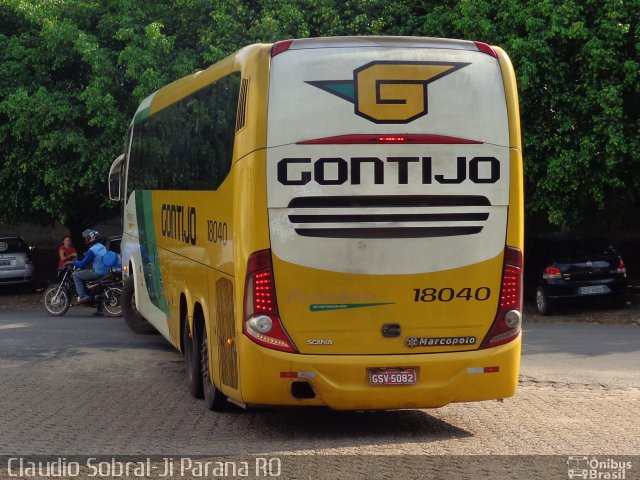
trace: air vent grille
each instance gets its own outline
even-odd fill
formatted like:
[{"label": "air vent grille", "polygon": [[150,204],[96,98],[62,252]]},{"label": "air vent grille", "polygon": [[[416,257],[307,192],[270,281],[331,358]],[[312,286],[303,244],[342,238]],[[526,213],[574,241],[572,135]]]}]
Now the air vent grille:
[{"label": "air vent grille", "polygon": [[245,126],[246,118],[247,97],[249,84],[249,79],[244,77],[241,81],[241,85],[240,90],[237,110],[235,131],[237,132]]},{"label": "air vent grille", "polygon": [[421,238],[471,235],[480,233],[489,217],[491,204],[486,197],[469,195],[461,196],[450,196],[373,196],[333,197],[298,197],[291,200],[288,206],[288,219],[297,235],[308,237],[381,239],[394,238]]}]

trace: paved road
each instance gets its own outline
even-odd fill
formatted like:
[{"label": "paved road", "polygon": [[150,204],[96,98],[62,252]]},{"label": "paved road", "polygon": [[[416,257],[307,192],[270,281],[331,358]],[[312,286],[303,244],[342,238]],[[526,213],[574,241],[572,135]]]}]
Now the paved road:
[{"label": "paved road", "polygon": [[[405,465],[415,455],[469,455],[502,454],[565,455],[559,463],[561,478],[566,478],[566,455],[627,455],[640,453],[640,419],[640,381],[632,365],[639,365],[640,327],[569,324],[534,324],[526,326],[521,385],[515,397],[501,401],[449,405],[441,409],[374,412],[335,412],[322,409],[306,410],[279,409],[224,413],[205,412],[202,402],[191,398],[185,389],[182,358],[159,335],[139,336],[130,331],[120,318],[92,318],[87,308],[74,307],[62,318],[50,317],[39,311],[0,309],[0,455],[25,454],[75,455],[118,454],[145,455],[312,455],[303,468],[315,473],[303,478],[337,478],[321,457],[328,455],[352,455],[348,478],[394,478],[371,471],[382,472],[379,455],[400,455]],[[317,475],[317,469],[329,475]],[[635,471],[640,471],[640,459]]]},{"label": "paved road", "polygon": [[[640,387],[640,328],[636,325],[611,325],[572,323],[533,323],[525,326],[521,375],[526,381],[600,385],[611,387]],[[172,364],[179,360],[171,347],[159,336],[138,336],[129,331],[120,318],[91,318],[92,309],[73,307],[67,315],[58,318],[48,316],[37,310],[0,310],[0,332],[4,332],[0,340],[0,367],[23,362],[31,366],[35,361],[63,359],[96,354],[101,350],[108,352],[118,349],[153,349],[167,353]]]},{"label": "paved road", "polygon": [[582,324],[574,323],[537,323],[526,325],[523,340],[523,353],[521,365],[521,376],[529,380],[568,383],[591,384],[620,387],[640,387],[640,327],[636,325],[616,325]]}]

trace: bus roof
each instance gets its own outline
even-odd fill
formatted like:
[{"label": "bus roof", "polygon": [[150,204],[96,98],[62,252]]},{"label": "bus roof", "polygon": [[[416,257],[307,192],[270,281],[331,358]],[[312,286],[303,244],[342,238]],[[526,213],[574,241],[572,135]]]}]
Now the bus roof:
[{"label": "bus roof", "polygon": [[370,47],[381,48],[379,47],[433,48],[478,51],[479,50],[475,43],[471,41],[438,38],[424,37],[399,36],[395,37],[389,36],[364,36],[348,37],[324,37],[300,39],[293,39],[289,50],[321,48],[366,47]]}]

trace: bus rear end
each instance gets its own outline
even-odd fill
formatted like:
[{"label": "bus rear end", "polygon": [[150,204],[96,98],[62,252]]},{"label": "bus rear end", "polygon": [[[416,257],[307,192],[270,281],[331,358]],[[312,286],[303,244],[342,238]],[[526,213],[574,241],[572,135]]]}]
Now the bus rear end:
[{"label": "bus rear end", "polygon": [[273,45],[270,74],[266,161],[270,248],[253,254],[248,263],[243,319],[242,396],[247,404],[324,405],[337,409],[435,408],[453,402],[502,398],[514,395],[518,378],[521,336],[522,203],[522,165],[515,80],[509,60],[501,50],[479,43],[453,40],[378,37],[294,40]]}]

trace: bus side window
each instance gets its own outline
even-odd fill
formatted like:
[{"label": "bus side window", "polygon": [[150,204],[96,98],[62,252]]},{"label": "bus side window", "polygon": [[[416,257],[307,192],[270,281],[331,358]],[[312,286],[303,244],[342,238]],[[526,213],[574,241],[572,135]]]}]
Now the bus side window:
[{"label": "bus side window", "polygon": [[236,115],[240,86],[240,73],[236,72],[217,81],[157,113],[144,119],[135,125],[131,146],[127,195],[134,190],[216,190],[228,175],[231,167],[236,120]]}]

